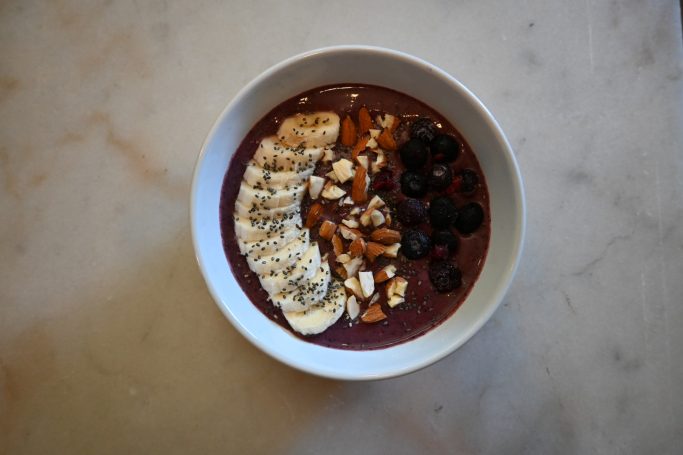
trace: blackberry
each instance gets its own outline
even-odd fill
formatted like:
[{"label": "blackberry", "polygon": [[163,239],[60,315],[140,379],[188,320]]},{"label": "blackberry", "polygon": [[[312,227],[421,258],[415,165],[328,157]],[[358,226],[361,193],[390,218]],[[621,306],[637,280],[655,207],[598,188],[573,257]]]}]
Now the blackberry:
[{"label": "blackberry", "polygon": [[428,151],[426,145],[421,140],[413,138],[404,143],[399,150],[399,154],[402,161],[406,168],[412,170],[416,170],[422,168],[426,163],[428,159]]},{"label": "blackberry", "polygon": [[425,195],[427,191],[427,181],[423,174],[413,171],[405,171],[401,176],[401,190],[406,196],[413,197],[421,197]]},{"label": "blackberry", "polygon": [[454,204],[450,198],[443,196],[432,199],[429,209],[430,220],[433,228],[439,229],[448,227],[454,220],[457,213],[457,211]]},{"label": "blackberry", "polygon": [[431,262],[428,270],[429,277],[432,284],[437,291],[443,293],[452,291],[462,285],[462,274],[458,267],[451,263],[445,261]]},{"label": "blackberry", "polygon": [[469,203],[458,210],[458,216],[454,223],[455,226],[458,231],[463,234],[469,234],[475,231],[482,224],[484,217],[484,211],[480,204],[476,203]]},{"label": "blackberry", "polygon": [[460,152],[462,144],[457,139],[452,136],[444,134],[439,134],[430,142],[430,148],[434,161],[439,162],[452,162],[457,158]]},{"label": "blackberry", "polygon": [[412,198],[406,198],[398,204],[396,212],[398,220],[405,226],[411,226],[419,224],[427,219],[427,209],[425,203],[420,200]]},{"label": "blackberry", "polygon": [[412,123],[410,130],[411,138],[415,138],[420,140],[424,142],[425,144],[429,144],[434,138],[436,134],[436,127],[432,121],[428,118],[422,118],[418,119]]},{"label": "blackberry", "polygon": [[404,233],[401,240],[401,246],[400,250],[405,257],[409,259],[419,259],[426,256],[429,252],[431,248],[431,242],[427,234],[419,230],[408,229]]}]

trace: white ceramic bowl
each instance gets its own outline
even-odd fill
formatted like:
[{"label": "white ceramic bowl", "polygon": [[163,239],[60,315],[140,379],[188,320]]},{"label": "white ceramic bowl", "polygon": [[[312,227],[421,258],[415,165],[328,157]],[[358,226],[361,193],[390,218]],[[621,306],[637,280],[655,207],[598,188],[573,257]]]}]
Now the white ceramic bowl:
[{"label": "white ceramic bowl", "polygon": [[[321,376],[350,380],[380,379],[409,373],[438,361],[462,345],[479,330],[497,308],[510,284],[521,254],[525,224],[525,206],[521,176],[509,143],[493,116],[471,92],[454,78],[435,66],[406,54],[381,48],[361,46],[336,46],[313,51],[293,57],[268,69],[240,91],[219,117],[203,145],[194,173],[191,198],[191,219],[193,240],[198,262],[213,297],[224,314],[246,338],[269,355],[295,368]],[[232,274],[223,250],[219,225],[219,200],[224,176],[233,154],[252,126],[271,109],[283,101],[308,89],[330,84],[353,82],[385,86],[415,97],[444,115],[464,136],[479,159],[488,184],[492,222],[489,252],[481,274],[467,299],[455,313],[440,325],[415,339],[389,348],[366,351],[335,350],[303,341],[268,319],[248,300]]]}]

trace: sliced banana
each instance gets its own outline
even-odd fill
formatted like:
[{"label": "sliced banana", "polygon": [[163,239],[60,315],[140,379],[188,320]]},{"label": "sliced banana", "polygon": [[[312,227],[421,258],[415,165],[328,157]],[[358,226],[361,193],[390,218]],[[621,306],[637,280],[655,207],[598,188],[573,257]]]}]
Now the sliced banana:
[{"label": "sliced banana", "polygon": [[290,266],[296,262],[308,249],[310,244],[310,237],[308,228],[300,231],[299,236],[282,248],[277,250],[273,255],[267,255],[255,254],[246,256],[247,261],[251,270],[260,275],[268,274],[272,271],[282,269]]},{"label": "sliced banana", "polygon": [[282,144],[274,135],[263,139],[257,148],[253,158],[254,162],[263,168],[269,171],[282,172],[300,172],[314,168],[317,162],[322,156],[324,152],[322,148],[316,147],[311,147],[307,148],[302,146],[297,147],[293,147]]},{"label": "sliced banana", "polygon": [[314,168],[308,168],[299,172],[279,172],[266,170],[252,161],[246,167],[243,177],[243,180],[249,185],[253,187],[263,187],[282,188],[292,186],[300,185],[312,175]]},{"label": "sliced banana", "polygon": [[293,204],[300,203],[306,190],[306,185],[301,185],[293,186],[288,189],[279,189],[271,188],[257,189],[249,185],[243,181],[240,186],[240,190],[237,197],[237,201],[246,206],[262,208],[279,208],[288,206]]},{"label": "sliced banana", "polygon": [[343,287],[338,281],[332,281],[329,286],[327,294],[321,302],[312,306],[308,310],[297,312],[282,312],[292,329],[304,335],[312,335],[321,333],[332,325],[340,318],[344,311],[346,296]]},{"label": "sliced banana", "polygon": [[333,112],[318,112],[311,114],[297,114],[285,119],[278,130],[277,136],[281,141],[290,146],[297,146],[304,144],[308,147],[321,147],[336,142],[339,134],[340,124],[339,116]]},{"label": "sliced banana", "polygon": [[321,264],[321,258],[319,248],[317,243],[313,242],[299,260],[290,266],[264,275],[259,275],[260,282],[265,291],[271,296],[281,292],[291,291],[303,285],[315,275]]},{"label": "sliced banana", "polygon": [[284,311],[303,311],[318,303],[323,299],[327,292],[331,277],[329,265],[327,262],[322,262],[321,266],[318,271],[309,281],[309,282],[290,292],[285,292],[276,294],[270,297],[271,302]]}]

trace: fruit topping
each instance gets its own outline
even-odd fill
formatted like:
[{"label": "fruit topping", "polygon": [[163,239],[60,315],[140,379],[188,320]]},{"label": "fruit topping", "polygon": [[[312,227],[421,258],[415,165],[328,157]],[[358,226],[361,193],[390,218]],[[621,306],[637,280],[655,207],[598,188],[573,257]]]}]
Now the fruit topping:
[{"label": "fruit topping", "polygon": [[401,250],[404,256],[409,259],[419,259],[426,256],[429,252],[431,248],[431,242],[427,234],[419,230],[410,229],[405,231],[401,239]]},{"label": "fruit topping", "polygon": [[372,189],[376,191],[390,191],[395,188],[395,183],[393,179],[393,175],[391,171],[387,170],[382,170],[374,177],[372,185]]},{"label": "fruit topping", "polygon": [[449,262],[443,261],[439,261],[430,263],[429,270],[429,278],[435,289],[439,292],[449,292],[461,286],[462,282],[462,275],[457,266]]},{"label": "fruit topping", "polygon": [[432,199],[429,209],[430,220],[433,228],[446,228],[454,221],[457,216],[457,211],[454,204],[450,198],[443,196]]},{"label": "fruit topping", "polygon": [[445,246],[450,254],[454,253],[457,249],[459,244],[458,237],[449,230],[444,229],[442,230],[435,230],[432,234],[432,241],[435,247],[440,246]]},{"label": "fruit topping", "polygon": [[406,226],[411,226],[419,224],[424,221],[425,221],[428,213],[427,208],[424,202],[418,199],[410,198],[406,198],[398,204],[396,214],[400,222]]},{"label": "fruit topping", "polygon": [[427,191],[427,181],[424,175],[414,171],[405,171],[401,176],[401,190],[406,196],[413,197],[421,197],[425,195]]},{"label": "fruit topping", "polygon": [[478,183],[478,175],[473,171],[469,169],[466,169],[461,172],[455,176],[452,183],[446,191],[449,194],[457,192],[464,193],[469,193],[475,190]]},{"label": "fruit topping", "polygon": [[429,144],[434,138],[436,134],[436,127],[432,121],[428,118],[420,118],[411,124],[410,132],[411,138],[415,138],[420,140],[427,144]]},{"label": "fruit topping", "polygon": [[475,231],[482,224],[484,217],[484,212],[481,206],[477,203],[469,203],[462,207],[458,212],[458,216],[454,223],[459,232],[463,234],[469,234]]},{"label": "fruit topping", "polygon": [[437,163],[433,165],[429,174],[428,181],[429,185],[434,189],[438,191],[443,190],[447,188],[452,184],[453,178],[452,173],[450,167],[446,164]]},{"label": "fruit topping", "polygon": [[458,157],[462,145],[457,139],[452,136],[444,134],[439,134],[434,138],[430,144],[430,147],[433,158],[436,162],[452,162]]},{"label": "fruit topping", "polygon": [[413,170],[421,169],[426,163],[428,159],[428,151],[426,145],[421,140],[413,138],[409,140],[400,147],[399,154],[401,159],[406,168]]},{"label": "fruit topping", "polygon": [[433,245],[432,253],[431,256],[433,260],[440,261],[447,260],[449,256],[449,252],[447,246],[443,244]]}]

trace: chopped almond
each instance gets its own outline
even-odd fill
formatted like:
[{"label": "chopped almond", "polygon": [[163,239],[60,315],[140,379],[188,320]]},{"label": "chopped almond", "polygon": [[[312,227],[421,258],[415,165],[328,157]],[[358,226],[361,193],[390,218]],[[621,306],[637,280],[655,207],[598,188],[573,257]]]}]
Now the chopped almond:
[{"label": "chopped almond", "polygon": [[379,208],[385,206],[385,202],[377,195],[373,196],[373,197],[368,204],[368,209],[371,208]]},{"label": "chopped almond", "polygon": [[346,310],[348,315],[351,320],[353,320],[357,318],[360,312],[360,307],[355,296],[356,295],[351,295],[346,302]]},{"label": "chopped almond", "polygon": [[344,119],[341,124],[341,133],[340,131],[341,141],[342,145],[347,146],[353,146],[356,141],[357,131],[356,126],[352,119],[347,115]]},{"label": "chopped almond", "polygon": [[340,237],[335,233],[332,237],[331,242],[333,247],[333,251],[337,257],[343,253],[343,243]]},{"label": "chopped almond", "polygon": [[371,239],[377,242],[381,243],[385,245],[390,245],[401,241],[401,235],[398,231],[386,228],[379,228],[372,232]]},{"label": "chopped almond", "polygon": [[344,264],[348,263],[351,259],[350,255],[346,254],[341,254],[336,257],[336,262],[340,262],[338,263]]},{"label": "chopped almond", "polygon": [[392,258],[396,258],[401,245],[400,243],[394,243],[394,244],[387,246],[386,249],[383,254],[385,257]]},{"label": "chopped almond", "polygon": [[345,267],[341,266],[338,266],[334,269],[337,274],[343,279],[349,278],[348,277]]},{"label": "chopped almond", "polygon": [[376,139],[371,137],[367,143],[366,146],[366,148],[368,148],[376,152],[376,150],[373,150],[378,148],[378,144],[376,140]]},{"label": "chopped almond", "polygon": [[392,218],[390,213],[388,211],[385,215],[385,222],[387,226],[391,226],[392,222]]},{"label": "chopped almond", "polygon": [[388,298],[387,303],[392,309],[401,303],[405,301],[404,297],[397,294],[394,294],[392,297]]},{"label": "chopped almond", "polygon": [[327,240],[331,240],[336,231],[337,227],[335,223],[328,220],[325,220],[321,225],[319,232],[320,237]]},{"label": "chopped almond", "polygon": [[361,317],[361,320],[366,323],[373,323],[378,322],[387,318],[386,314],[382,310],[380,305],[372,305],[365,311]]},{"label": "chopped almond", "polygon": [[363,234],[359,231],[358,230],[344,225],[340,225],[339,227],[339,231],[342,237],[346,239],[346,240],[350,240],[352,241],[358,238],[363,236]]},{"label": "chopped almond", "polygon": [[390,264],[385,267],[374,275],[374,279],[375,283],[381,283],[386,281],[394,277],[396,270],[396,266]]},{"label": "chopped almond", "polygon": [[336,176],[340,183],[344,183],[352,178],[354,175],[353,163],[345,158],[342,158],[332,164],[332,168],[335,172]]},{"label": "chopped almond", "polygon": [[381,129],[370,129],[369,132],[370,136],[372,139],[376,139],[381,133]]},{"label": "chopped almond", "polygon": [[361,287],[364,298],[369,298],[373,293],[375,288],[374,283],[373,275],[371,271],[362,271],[358,274]]},{"label": "chopped almond", "polygon": [[349,252],[351,256],[356,257],[361,256],[365,253],[366,247],[366,241],[361,238],[356,238],[349,246]]},{"label": "chopped almond", "polygon": [[379,300],[380,294],[378,293],[374,293],[371,298],[369,302],[369,306],[373,305]]},{"label": "chopped almond", "polygon": [[397,145],[390,130],[387,128],[385,128],[377,139],[378,144],[385,150],[395,151],[397,149]]},{"label": "chopped almond", "polygon": [[371,262],[373,262],[379,256],[383,255],[385,252],[387,247],[379,243],[373,242],[367,242],[365,254],[366,258]]},{"label": "chopped almond", "polygon": [[354,295],[359,299],[364,299],[361,286],[359,279],[355,277],[350,277],[344,281],[344,286]]},{"label": "chopped almond", "polygon": [[332,180],[333,181],[331,182],[329,182],[325,185],[325,189],[333,184],[333,182],[339,182],[339,180],[334,170],[330,170],[329,172],[325,174],[326,176]]},{"label": "chopped almond", "polygon": [[398,276],[397,275],[394,279],[396,283],[396,287],[394,293],[399,295],[403,297],[405,297],[405,293],[407,288],[408,282],[405,278]]},{"label": "chopped almond", "polygon": [[395,293],[396,295],[396,287],[397,283],[395,278],[393,278],[387,282],[385,287],[385,291],[387,299],[391,298]]},{"label": "chopped almond", "polygon": [[316,224],[320,217],[322,213],[322,204],[316,202],[316,203],[312,204],[310,208],[306,218],[305,227],[310,228]]},{"label": "chopped almond", "polygon": [[357,220],[353,219],[343,219],[342,222],[344,225],[350,228],[354,228],[354,229],[359,227],[359,224]]},{"label": "chopped almond", "polygon": [[373,123],[369,112],[364,105],[359,111],[359,129],[361,134],[365,134],[373,127]]},{"label": "chopped almond", "polygon": [[400,124],[400,118],[397,116],[390,116],[393,117],[390,125],[388,127],[391,133],[393,134],[396,130]]},{"label": "chopped almond", "polygon": [[350,215],[355,216],[361,213],[361,211],[360,207],[355,207],[350,211]]},{"label": "chopped almond", "polygon": [[334,150],[330,148],[326,148],[325,147],[324,152],[322,159],[323,162],[330,162],[334,159],[335,155],[334,154]]},{"label": "chopped almond", "polygon": [[348,277],[352,277],[356,275],[359,271],[363,265],[363,257],[356,257],[345,263],[343,265],[346,270]]},{"label": "chopped almond", "polygon": [[381,225],[385,222],[385,218],[383,214],[378,210],[377,209],[373,209],[372,213],[370,215],[373,226],[377,227]]},{"label": "chopped almond", "polygon": [[325,182],[325,179],[318,176],[312,175],[309,177],[308,188],[310,198],[314,200],[318,198],[322,190],[323,186]]},{"label": "chopped almond", "polygon": [[326,186],[321,193],[323,198],[331,200],[335,200],[339,199],[345,195],[346,191],[336,185],[332,185],[328,187]]},{"label": "chopped almond", "polygon": [[378,151],[376,160],[372,163],[371,168],[373,174],[378,172],[382,169],[387,166],[387,161],[386,156],[382,150]]},{"label": "chopped almond", "polygon": [[366,168],[359,166],[356,170],[355,176],[353,182],[351,196],[354,202],[359,203],[365,202],[367,198],[368,177]]},{"label": "chopped almond", "polygon": [[368,142],[370,138],[367,136],[362,136],[356,143],[353,148],[351,157],[355,160],[359,155],[367,146]]},{"label": "chopped almond", "polygon": [[364,155],[361,155],[357,157],[356,160],[358,163],[360,165],[366,169],[367,171],[370,167],[370,165],[368,156]]}]

